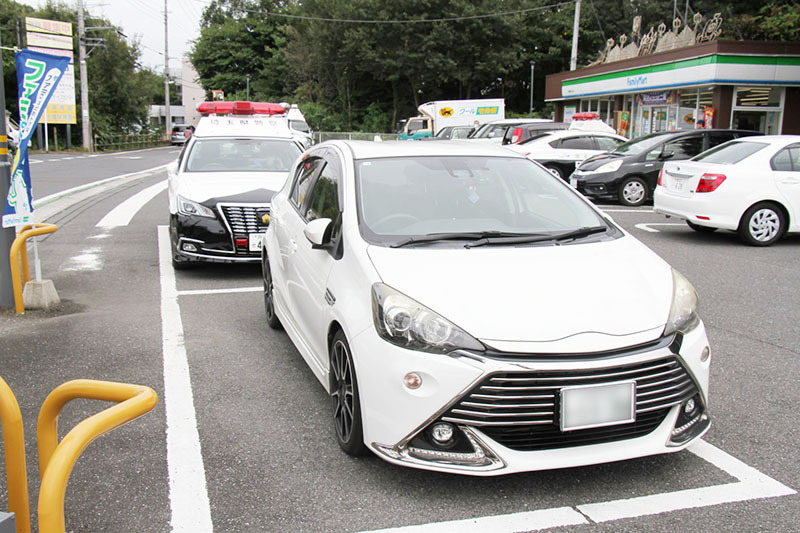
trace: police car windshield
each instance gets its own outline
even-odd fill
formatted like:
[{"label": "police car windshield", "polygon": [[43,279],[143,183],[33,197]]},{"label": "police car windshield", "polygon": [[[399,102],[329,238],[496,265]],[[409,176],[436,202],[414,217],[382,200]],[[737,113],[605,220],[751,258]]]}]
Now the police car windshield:
[{"label": "police car windshield", "polygon": [[197,139],[189,152],[185,171],[190,172],[218,172],[222,171],[243,172],[287,172],[302,151],[290,140],[226,138],[224,139]]}]

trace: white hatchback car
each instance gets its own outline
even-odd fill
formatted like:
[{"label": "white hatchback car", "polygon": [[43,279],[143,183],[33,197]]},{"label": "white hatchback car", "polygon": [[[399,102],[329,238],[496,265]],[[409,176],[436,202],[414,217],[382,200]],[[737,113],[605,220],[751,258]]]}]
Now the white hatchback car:
[{"label": "white hatchback car", "polygon": [[[331,141],[307,150],[281,191],[272,197],[271,221],[264,239],[262,262],[266,316],[271,328],[282,326],[332,399],[334,433],[343,451],[356,456],[370,450],[388,462],[425,469],[477,475],[491,475],[592,464],[680,450],[709,429],[707,408],[710,350],[691,283],[566,184],[530,160],[498,146],[451,141],[431,143]],[[594,276],[586,277],[586,265],[591,263]]]},{"label": "white hatchback car", "polygon": [[690,227],[697,231],[713,231],[717,229],[736,230],[745,243],[756,246],[765,246],[773,244],[788,232],[800,232],[800,135],[744,137],[718,146],[687,161],[666,162],[662,170],[654,196],[654,208],[656,212],[685,219]]}]

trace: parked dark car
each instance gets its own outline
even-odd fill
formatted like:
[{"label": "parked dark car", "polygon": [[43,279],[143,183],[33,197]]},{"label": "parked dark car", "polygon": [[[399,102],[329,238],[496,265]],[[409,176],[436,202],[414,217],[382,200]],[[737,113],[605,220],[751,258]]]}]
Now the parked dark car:
[{"label": "parked dark car", "polygon": [[761,135],[757,132],[742,130],[718,129],[660,132],[640,137],[623,144],[611,152],[594,156],[581,163],[570,178],[570,183],[580,192],[591,199],[613,199],[629,206],[638,206],[651,199],[658,180],[658,175],[665,161],[686,160],[706,150],[733,139],[744,136]]},{"label": "parked dark car", "polygon": [[521,124],[508,128],[505,133],[502,140],[502,145],[520,143],[537,137],[545,134],[550,131],[569,129],[569,124],[560,122],[548,122],[542,123],[537,123]]}]

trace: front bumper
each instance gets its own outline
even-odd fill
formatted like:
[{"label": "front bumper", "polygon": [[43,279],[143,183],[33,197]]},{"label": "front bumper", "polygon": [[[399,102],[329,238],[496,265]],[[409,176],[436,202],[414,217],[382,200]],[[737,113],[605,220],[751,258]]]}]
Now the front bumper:
[{"label": "front bumper", "polygon": [[570,184],[585,196],[591,198],[613,199],[617,198],[619,181],[618,176],[616,172],[599,173],[576,170],[569,178]]},{"label": "front bumper", "polygon": [[[710,357],[702,358],[709,345],[702,324],[687,335],[627,350],[597,354],[537,357],[518,353],[506,358],[458,352],[445,356],[403,350],[381,340],[370,328],[352,340],[352,351],[359,381],[365,442],[378,456],[390,462],[423,469],[485,476],[595,464],[679,450],[706,432],[710,424],[707,409]],[[578,382],[596,384],[616,383],[621,380],[636,379],[636,418],[635,422],[562,432],[559,423],[559,389]],[[551,399],[531,400],[530,394],[513,392],[497,402],[487,401],[487,387],[497,380],[525,384],[532,390],[553,379]],[[452,441],[440,446],[431,437],[433,426],[447,422],[456,432]],[[405,388],[402,378],[411,371],[422,378],[422,386],[415,390]],[[534,413],[531,403],[552,404],[549,414]]]},{"label": "front bumper", "polygon": [[172,228],[173,252],[177,261],[232,262],[260,262],[262,238],[268,226],[262,221],[262,216],[269,213],[269,204],[217,204],[214,218],[180,214],[172,215]]}]

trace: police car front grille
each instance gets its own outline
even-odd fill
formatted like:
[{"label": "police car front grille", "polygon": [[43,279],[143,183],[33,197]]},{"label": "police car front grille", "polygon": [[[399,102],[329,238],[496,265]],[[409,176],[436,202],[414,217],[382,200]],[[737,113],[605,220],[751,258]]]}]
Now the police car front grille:
[{"label": "police car front grille", "polygon": [[262,205],[222,205],[221,210],[234,236],[239,237],[247,236],[251,233],[262,233],[266,231],[267,226],[262,219],[263,215],[269,213],[269,207]]}]

